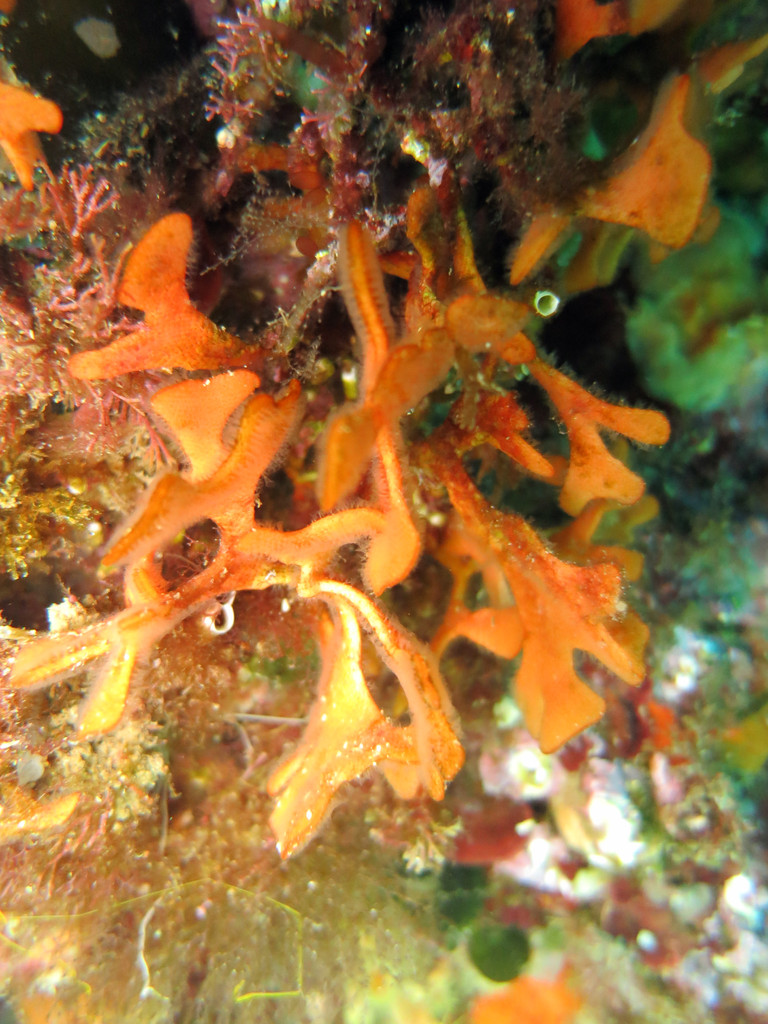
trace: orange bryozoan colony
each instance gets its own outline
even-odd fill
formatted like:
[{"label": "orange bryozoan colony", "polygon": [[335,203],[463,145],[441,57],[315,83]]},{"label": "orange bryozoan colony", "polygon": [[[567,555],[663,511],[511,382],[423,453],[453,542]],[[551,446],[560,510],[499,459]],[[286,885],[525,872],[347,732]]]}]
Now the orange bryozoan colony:
[{"label": "orange bryozoan colony", "polygon": [[[263,390],[249,351],[192,307],[184,282],[192,229],[186,214],[172,213],[154,225],[128,257],[118,299],[145,314],[142,326],[100,350],[79,353],[69,361],[73,377],[100,379],[157,368],[194,372],[154,393],[151,410],[185,454],[184,468],[158,474],[135,516],[112,541],[103,566],[124,571],[124,609],[74,632],[34,637],[19,647],[9,675],[12,687],[36,688],[100,661],[80,713],[78,731],[84,737],[113,729],[124,712],[134,667],[164,635],[226,593],[282,586],[318,607],[321,668],[317,699],[300,744],[273,772],[268,786],[276,801],[271,820],[282,857],[291,855],[314,834],[341,785],[377,767],[404,798],[424,791],[438,800],[463,763],[459,726],[437,664],[451,638],[464,636],[508,659],[521,654],[515,693],[528,727],[546,751],[552,751],[601,717],[604,701],[579,678],[573,652],[585,650],[628,684],[643,678],[644,626],[622,601],[623,581],[639,568],[630,551],[593,545],[592,534],[609,504],[634,504],[643,493],[643,482],[605,445],[604,430],[647,444],[662,444],[669,433],[663,414],[618,406],[594,397],[542,358],[522,330],[534,311],[525,303],[487,291],[477,269],[462,212],[425,186],[410,198],[406,227],[416,255],[389,261],[410,278],[402,339],[396,335],[374,244],[367,230],[354,221],[339,233],[339,279],[359,344],[360,371],[357,399],[335,411],[319,440],[317,517],[291,531],[261,520],[254,511],[264,473],[289,445],[303,417],[302,387],[295,379],[279,390]],[[410,575],[423,550],[426,515],[415,512],[430,507],[441,522],[433,552],[454,576],[446,617],[429,647],[400,625],[378,596]],[[571,525],[545,540],[522,516],[495,508],[483,497],[467,467],[466,454],[496,449],[519,473],[555,487]],[[510,388],[491,384],[499,370],[511,381],[524,376],[546,395],[568,436],[569,457],[544,453],[527,438],[528,417]],[[202,520],[216,523],[219,547],[197,574],[172,584],[161,572],[161,556],[175,538]],[[456,366],[464,385],[446,419],[416,442],[404,438],[400,420],[444,381]],[[363,634],[368,634],[382,662],[397,678],[408,706],[407,725],[391,721],[374,702],[364,675]],[[340,569],[339,550],[351,544],[360,547],[360,572]],[[468,605],[470,577],[482,570],[486,603]]]}]

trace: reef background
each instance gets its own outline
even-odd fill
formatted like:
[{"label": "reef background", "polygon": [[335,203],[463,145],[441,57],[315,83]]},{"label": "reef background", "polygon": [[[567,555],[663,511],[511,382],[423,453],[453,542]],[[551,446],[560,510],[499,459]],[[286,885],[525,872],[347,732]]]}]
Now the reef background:
[{"label": "reef background", "polygon": [[[466,763],[441,803],[399,800],[378,775],[349,785],[314,842],[286,863],[279,861],[268,822],[267,774],[300,736],[317,673],[316,613],[278,588],[238,596],[234,628],[219,636],[197,615],[164,639],[141,671],[119,729],[88,741],[72,737],[83,677],[26,695],[2,685],[0,760],[4,807],[77,789],[82,795],[71,817],[54,829],[6,835],[0,851],[0,1019],[3,1023],[319,1021],[370,1024],[482,1021],[479,998],[522,977],[565,979],[582,1004],[556,1021],[757,1024],[768,1011],[766,835],[768,519],[766,515],[768,80],[760,55],[721,93],[701,87],[694,131],[715,161],[709,196],[720,226],[657,263],[642,232],[616,230],[598,259],[584,256],[589,229],[538,266],[523,288],[560,296],[558,313],[541,321],[537,342],[588,387],[613,400],[665,410],[673,440],[630,457],[659,504],[655,518],[607,523],[601,543],[629,543],[645,555],[644,574],[627,595],[651,629],[647,679],[632,691],[586,659],[582,670],[609,703],[602,721],[554,755],[540,754],[508,692],[514,666],[459,638],[441,664],[462,724]],[[180,0],[21,0],[1,26],[3,71],[61,106],[65,128],[42,141],[50,171],[25,193],[6,164],[0,168],[0,461],[0,635],[7,660],[27,631],[65,628],[120,607],[119,579],[98,570],[104,543],[174,451],[146,410],[161,373],[91,385],[68,376],[67,358],[113,337],[132,316],[116,308],[115,289],[126,248],[164,214],[181,208],[195,221],[196,245],[187,283],[197,306],[259,353],[259,373],[274,384],[297,376],[309,394],[313,416],[291,461],[271,474],[267,511],[288,524],[311,503],[301,484],[323,418],[340,403],[356,356],[331,256],[337,225],[361,216],[394,253],[407,249],[403,210],[416,183],[452,175],[487,287],[506,289],[510,258],[532,210],[563,205],[601,183],[646,123],[660,84],[713,48],[768,32],[768,16],[758,2],[701,4],[648,31],[600,39],[559,60],[555,3],[296,3],[275,6]],[[417,637],[430,639],[443,613],[449,575],[430,552],[386,600]],[[562,524],[555,503],[491,466],[482,487],[546,529]],[[204,524],[178,542],[177,564],[199,565],[213,543]],[[541,400],[522,382],[537,436],[558,434]],[[298,34],[278,39],[249,17],[289,24]],[[420,420],[431,430],[446,411],[434,394]],[[396,318],[407,286],[386,278]],[[549,1022],[534,990],[527,1009]],[[382,673],[380,703],[396,700]]]}]

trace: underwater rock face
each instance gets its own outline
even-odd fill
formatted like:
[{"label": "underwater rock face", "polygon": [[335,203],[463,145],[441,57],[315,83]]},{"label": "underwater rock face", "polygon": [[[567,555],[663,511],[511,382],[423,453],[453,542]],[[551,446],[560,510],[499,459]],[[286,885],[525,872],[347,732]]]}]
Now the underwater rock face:
[{"label": "underwater rock face", "polygon": [[405,3],[43,0],[0,4],[0,438],[0,1017],[17,1022],[388,1022],[601,1021],[759,1022],[765,1001],[763,919],[768,900],[761,812],[765,793],[766,500],[764,202],[742,127],[765,124],[766,15],[761,6],[635,0]]}]

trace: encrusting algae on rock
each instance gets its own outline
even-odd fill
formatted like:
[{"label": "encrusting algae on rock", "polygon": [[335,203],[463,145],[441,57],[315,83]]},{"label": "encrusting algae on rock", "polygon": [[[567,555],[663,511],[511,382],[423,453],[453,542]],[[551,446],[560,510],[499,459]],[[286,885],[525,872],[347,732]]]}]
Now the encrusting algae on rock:
[{"label": "encrusting algae on rock", "polygon": [[[444,1011],[399,992],[398,1013],[492,1022],[519,1009],[555,1023],[576,1020],[582,1003],[598,1014],[611,1002],[588,982],[599,956],[583,948],[546,963],[558,927],[586,936],[596,921],[551,922],[545,900],[623,905],[664,932],[641,887],[640,815],[616,810],[643,798],[646,824],[681,774],[693,804],[698,784],[686,719],[648,677],[649,620],[657,621],[666,590],[649,596],[633,532],[660,508],[646,489],[642,462],[663,467],[663,454],[632,455],[629,443],[659,450],[670,440],[670,421],[640,386],[644,371],[627,370],[618,396],[597,385],[602,365],[576,371],[552,341],[571,307],[619,295],[643,281],[637,265],[671,266],[718,235],[706,119],[764,50],[759,23],[722,43],[709,23],[710,4],[528,0],[518,6],[458,2],[409,15],[374,0],[350,7],[299,1],[286,5],[218,4],[222,20],[214,26],[199,3],[163,4],[165,55],[147,94],[136,82],[123,1],[116,3],[110,56],[89,55],[71,80],[51,72],[48,95],[18,85],[30,28],[12,9],[6,63],[0,67],[0,144],[10,163],[0,197],[0,421],[15,503],[0,507],[0,563],[14,583],[0,586],[3,744],[1,839],[9,946],[8,996],[23,1019],[210,1020],[214,1004],[232,1008],[233,1019],[355,1021],[337,980],[329,930],[321,950],[308,933],[334,927],[352,992],[391,958],[390,976],[432,963],[425,991],[443,992],[444,973],[457,981]],[[369,903],[398,931],[423,895],[391,867],[393,849],[434,888],[434,921],[409,968],[408,939],[384,949]],[[115,981],[114,1009],[101,990],[105,944],[133,942],[135,973]],[[63,980],[21,992],[36,948]],[[232,953],[249,910],[261,952]],[[344,877],[368,856],[368,890],[346,895]],[[99,80],[109,117],[87,107],[85,82]],[[241,1016],[241,1008],[303,1006],[296,1016]],[[201,921],[229,951],[220,959],[199,941]],[[35,903],[35,873],[50,850],[46,897]],[[201,74],[185,47],[208,49],[212,70]],[[633,109],[632,135],[611,120],[610,108]],[[318,965],[335,975],[313,1010]],[[334,905],[354,904],[354,925],[336,923]],[[179,934],[177,964],[163,954],[164,935]],[[82,957],[88,921],[94,917],[93,964]],[[490,967],[477,949],[510,951]],[[651,487],[671,501],[662,468]],[[728,729],[731,748],[754,730]],[[39,913],[59,922],[42,936]]]}]

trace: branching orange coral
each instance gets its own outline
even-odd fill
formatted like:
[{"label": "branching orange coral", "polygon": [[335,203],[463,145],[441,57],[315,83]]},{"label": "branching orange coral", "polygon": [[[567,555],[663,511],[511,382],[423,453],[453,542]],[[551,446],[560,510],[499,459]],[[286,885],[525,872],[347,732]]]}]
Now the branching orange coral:
[{"label": "branching orange coral", "polygon": [[239,340],[217,326],[192,305],[185,283],[188,259],[193,237],[192,221],[185,213],[171,213],[150,228],[131,252],[125,267],[117,297],[119,302],[144,312],[144,322],[137,329],[99,349],[76,353],[69,361],[69,369],[73,376],[84,379],[110,378],[138,370],[181,368],[191,370],[218,369],[243,360],[243,349]]},{"label": "branching orange coral", "polygon": [[[367,506],[331,513],[297,531],[282,531],[254,520],[254,495],[262,475],[292,432],[300,405],[300,388],[294,381],[278,399],[262,393],[251,394],[259,379],[246,370],[204,380],[183,381],[160,391],[151,403],[175,435],[189,463],[183,471],[166,473],[156,480],[137,518],[123,530],[105,557],[105,565],[125,564],[125,611],[71,634],[43,636],[20,648],[10,673],[10,684],[24,689],[43,685],[100,657],[107,660],[81,709],[78,730],[83,735],[111,730],[122,716],[136,662],[163,635],[223,592],[266,588],[280,583],[294,587],[302,598],[322,600],[330,610],[322,641],[326,670],[321,683],[320,710],[312,714],[307,736],[291,759],[277,771],[269,789],[280,794],[272,819],[283,857],[295,851],[314,833],[339,786],[378,764],[400,792],[412,796],[421,785],[437,799],[460,766],[464,756],[454,728],[452,710],[432,655],[364,593],[327,575],[334,555],[346,542],[369,540],[368,561],[380,560],[379,576],[392,571],[384,564],[399,517],[408,513],[397,506],[400,483],[386,444],[380,445],[381,477],[378,488],[386,511]],[[209,564],[196,575],[174,587],[164,579],[154,558],[178,533],[201,519],[213,519],[220,532],[219,548]],[[409,703],[412,722],[406,728],[389,723],[368,694],[361,666],[360,625],[371,632],[383,659],[397,676]],[[246,400],[234,441],[228,446],[224,439],[227,423]],[[195,415],[202,395],[210,409],[204,416]]]},{"label": "branching orange coral", "polygon": [[64,823],[71,815],[80,798],[76,792],[37,802],[17,785],[3,790],[3,802],[0,808],[0,843],[11,841],[30,833],[42,832]]},{"label": "branching orange coral", "polygon": [[644,482],[622,462],[608,451],[599,434],[600,428],[608,429],[642,443],[658,445],[665,444],[669,437],[669,423],[664,415],[654,410],[631,409],[613,405],[597,398],[539,358],[529,364],[531,373],[549,395],[566,427],[570,444],[569,464],[560,496],[561,507],[571,515],[578,515],[589,501],[598,498],[609,498],[624,504],[634,504],[644,493]]},{"label": "branching orange coral", "polygon": [[556,56],[562,60],[567,59],[592,39],[623,34],[630,31],[629,14],[624,0],[602,3],[597,0],[558,0],[556,11]]},{"label": "branching orange coral", "polygon": [[[647,633],[635,616],[621,611],[622,570],[638,567],[630,552],[591,545],[591,527],[572,527],[570,550],[578,565],[560,559],[520,517],[502,516],[483,503],[455,454],[490,442],[528,472],[558,485],[562,509],[575,516],[605,498],[631,505],[643,495],[644,483],[609,451],[599,433],[604,428],[648,444],[664,444],[670,431],[665,417],[656,411],[622,408],[596,398],[537,356],[532,342],[519,331],[531,312],[524,304],[487,292],[477,272],[468,237],[458,222],[453,256],[454,270],[469,293],[451,299],[450,276],[442,270],[446,258],[434,244],[434,200],[425,189],[416,191],[409,207],[409,230],[422,258],[417,279],[417,299],[408,316],[417,333],[394,348],[378,267],[358,232],[355,237],[359,277],[348,302],[363,348],[366,368],[362,401],[338,414],[328,430],[321,495],[335,457],[339,478],[351,468],[355,485],[370,456],[371,440],[385,423],[393,433],[406,409],[437,382],[427,373],[415,384],[406,373],[422,359],[439,376],[461,348],[469,353],[491,352],[513,366],[522,362],[549,395],[567,430],[571,450],[563,472],[526,440],[527,417],[512,395],[469,388],[455,406],[449,424],[417,449],[417,464],[440,478],[462,523],[456,532],[472,537],[479,564],[492,559],[505,584],[496,583],[496,602],[489,608],[462,612],[463,585],[457,576],[447,617],[435,639],[435,650],[442,651],[452,637],[460,633],[509,658],[524,651],[515,689],[529,728],[547,751],[554,749],[601,716],[604,702],[584,685],[574,669],[574,649],[593,653],[626,682],[638,683],[643,677],[642,649]],[[353,253],[342,248],[342,269]],[[349,291],[351,274],[341,269]]]},{"label": "branching orange coral", "polygon": [[[466,530],[496,560],[514,599],[514,611],[504,609],[499,615],[487,610],[480,621],[473,613],[465,635],[509,657],[516,654],[514,638],[523,657],[515,682],[515,694],[528,727],[545,752],[551,752],[602,716],[604,701],[587,687],[574,670],[573,650],[588,651],[627,683],[639,684],[645,673],[641,654],[648,632],[633,613],[624,611],[620,600],[622,579],[620,565],[608,561],[581,566],[560,560],[520,516],[499,512],[487,504],[473,485],[456,454],[457,439],[450,425],[422,456],[445,485],[449,497]],[[452,625],[452,634],[464,633],[460,620]]]},{"label": "branching orange coral", "polygon": [[176,535],[196,522],[211,518],[221,531],[221,544],[226,548],[253,526],[253,500],[256,485],[285,442],[295,422],[300,400],[300,386],[294,381],[277,401],[267,394],[256,394],[246,404],[235,443],[223,461],[209,477],[189,480],[186,474],[170,473],[158,478],[136,521],[117,539],[104,558],[104,564],[110,566],[138,560],[167,545]]},{"label": "branching orange coral", "polygon": [[439,381],[450,366],[451,352],[442,335],[422,339],[420,344],[393,345],[394,332],[382,276],[369,235],[356,224],[352,224],[341,234],[339,263],[342,286],[361,349],[361,402],[343,409],[331,420],[324,438],[318,480],[320,508],[331,509],[356,489],[372,457],[378,504],[386,520],[385,535],[372,541],[367,560],[367,579],[376,594],[402,580],[413,569],[421,549],[421,539],[411,517],[405,495],[405,473],[398,452],[403,447],[398,425],[400,417]]},{"label": "branching orange coral", "polygon": [[[453,639],[461,635],[503,658],[512,659],[519,653],[522,642],[522,628],[518,611],[512,604],[512,595],[501,564],[493,552],[467,527],[456,512],[452,512],[439,547],[432,553],[450,571],[453,581],[448,605],[439,628],[433,636],[431,646],[438,656],[442,655]],[[473,576],[479,569],[490,606],[469,611],[465,602],[467,591]]]},{"label": "branching orange coral", "polygon": [[[411,308],[412,333],[396,344],[381,271],[369,235],[353,223],[341,235],[339,261],[342,286],[361,349],[361,400],[342,408],[331,420],[324,435],[318,478],[318,492],[321,508],[332,508],[354,492],[372,459],[380,509],[386,514],[390,536],[374,543],[367,562],[368,580],[376,594],[404,578],[413,567],[422,545],[406,503],[404,484],[407,472],[400,454],[403,448],[399,420],[444,379],[454,360],[456,345],[470,352],[503,350],[508,361],[526,361],[536,354],[532,344],[518,331],[529,315],[529,307],[515,301],[476,293],[486,291],[476,268],[465,223],[460,219],[453,269],[456,278],[473,291],[446,308],[437,297],[444,287],[436,280],[437,268],[427,239],[421,237],[425,221],[431,216],[433,199],[428,189],[417,189],[409,204],[409,230],[422,256],[418,303]],[[385,545],[389,553],[378,558]]]},{"label": "branching orange coral", "polygon": [[672,77],[659,92],[648,124],[642,134],[615,164],[607,181],[584,191],[574,202],[572,216],[565,210],[550,208],[542,210],[535,215],[517,247],[510,271],[510,283],[519,285],[543,257],[555,247],[574,216],[583,216],[640,229],[657,242],[670,248],[680,248],[690,240],[701,218],[711,178],[711,159],[705,146],[687,130],[685,120],[691,87],[691,75],[684,74]]},{"label": "branching orange coral", "polygon": [[582,213],[597,219],[639,228],[664,245],[678,249],[689,241],[700,218],[710,182],[712,162],[706,147],[687,131],[684,121],[691,84],[690,75],[679,75],[669,80],[659,92],[650,121],[642,135],[620,161],[606,184],[584,194],[579,204]]},{"label": "branching orange coral", "polygon": [[726,44],[707,51],[698,58],[696,64],[698,73],[715,95],[722,92],[737,80],[744,71],[744,65],[762,54],[768,47],[768,33],[754,39]]},{"label": "branching orange coral", "polygon": [[[455,731],[451,706],[430,653],[390,620],[383,610],[357,589],[330,579],[300,584],[300,595],[322,597],[333,611],[334,626],[325,622],[322,641],[323,671],[318,694],[305,735],[296,751],[270,776],[269,792],[280,795],[271,819],[283,856],[293,853],[314,832],[316,818],[323,813],[340,785],[372,767],[380,767],[400,796],[412,798],[421,783],[433,799],[442,799],[446,784],[463,764],[463,752]],[[389,722],[370,696],[363,674],[359,617],[371,631],[381,655],[401,683],[413,720],[408,726],[397,726]]]},{"label": "branching orange coral", "polygon": [[63,121],[61,110],[52,101],[36,96],[27,89],[0,82],[0,145],[13,167],[23,187],[29,191],[34,187],[33,176],[35,165],[44,159],[37,135],[38,131],[56,135],[61,129]]},{"label": "branching orange coral", "polygon": [[[442,198],[421,187],[409,204],[408,229],[418,253],[411,270],[405,338],[397,341],[380,268],[370,235],[355,222],[341,233],[339,265],[343,291],[360,347],[360,395],[332,417],[325,432],[318,490],[321,515],[298,529],[286,530],[264,521],[254,510],[264,474],[288,444],[304,409],[300,385],[293,380],[277,395],[259,391],[259,377],[245,368],[178,382],[157,392],[150,403],[178,445],[184,464],[155,478],[135,516],[117,532],[104,558],[105,567],[124,566],[124,609],[73,633],[39,636],[19,648],[9,679],[19,689],[45,685],[101,658],[104,663],[81,707],[77,731],[83,736],[112,729],[123,715],[136,665],[155,643],[190,615],[206,610],[219,594],[284,586],[320,606],[321,679],[305,736],[268,781],[276,802],[271,821],[283,857],[294,853],[315,833],[341,785],[378,767],[400,795],[410,798],[420,789],[439,800],[464,760],[454,715],[436,660],[451,638],[462,634],[508,658],[523,652],[515,690],[529,728],[545,750],[552,750],[598,718],[605,704],[578,676],[573,651],[587,651],[630,684],[642,679],[645,628],[620,602],[623,573],[632,569],[631,554],[618,547],[594,545],[592,537],[607,499],[630,504],[642,494],[643,483],[608,450],[599,431],[607,429],[647,443],[663,443],[669,428],[659,412],[622,408],[593,397],[542,359],[522,329],[532,312],[526,304],[488,291],[477,270],[466,220],[454,203],[450,246],[443,243]],[[184,281],[192,228],[185,214],[171,214],[148,231],[126,263],[119,299],[145,312],[144,325],[102,350],[73,356],[69,368],[81,377],[113,375],[163,365],[200,369],[236,361],[240,345],[192,308]],[[455,576],[448,613],[430,649],[409,634],[373,596],[406,578],[423,550],[412,505],[411,465],[434,490],[441,484],[453,508],[451,527],[438,554]],[[481,445],[502,453],[523,471],[559,488],[562,508],[579,517],[548,544],[520,516],[495,509],[483,499],[462,463],[462,455]],[[528,417],[510,391],[493,381],[496,366],[519,373],[521,364],[548,395],[568,433],[569,457],[547,455],[527,440]],[[407,454],[400,421],[456,364],[464,385],[445,423]],[[175,582],[163,574],[163,555],[175,539],[201,520],[214,522],[219,544],[196,574]],[[389,720],[370,694],[363,669],[363,631],[400,685],[410,713],[405,726]],[[360,546],[363,586],[337,578],[339,550],[352,542]],[[483,574],[490,605],[469,611],[465,603],[468,580],[478,564]]]},{"label": "branching orange coral", "polygon": [[250,371],[240,370],[212,378],[188,380],[160,390],[151,399],[152,410],[163,419],[177,439],[189,464],[183,476],[191,482],[197,482],[211,477],[227,458],[229,451],[222,438],[227,423],[235,412],[260,384],[258,376]]},{"label": "branching orange coral", "polygon": [[705,18],[710,5],[700,0],[696,3],[686,0],[607,0],[603,3],[598,0],[557,0],[556,17],[556,54],[559,59],[566,59],[574,54],[591,39],[624,34],[638,35],[643,32],[651,31],[671,22],[676,23],[682,15],[695,13],[697,17]]}]

